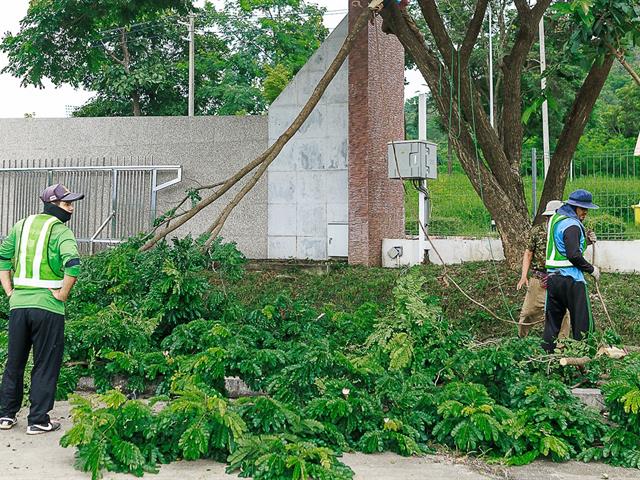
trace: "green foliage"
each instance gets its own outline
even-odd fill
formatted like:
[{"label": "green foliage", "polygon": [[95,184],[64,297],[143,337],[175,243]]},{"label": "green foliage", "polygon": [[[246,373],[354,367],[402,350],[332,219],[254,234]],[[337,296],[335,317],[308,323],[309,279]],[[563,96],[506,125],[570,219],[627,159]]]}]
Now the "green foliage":
[{"label": "green foliage", "polygon": [[266,73],[266,77],[264,81],[264,96],[266,101],[270,104],[277,98],[287,85],[291,79],[291,73],[283,64],[278,64],[273,67],[267,66],[265,67]]},{"label": "green foliage", "polygon": [[271,0],[255,2],[235,0],[226,1],[221,8],[209,1],[199,8],[190,0],[174,0],[127,2],[96,1],[89,4],[79,0],[61,2],[32,2],[26,16],[21,20],[19,32],[7,34],[0,47],[10,60],[3,71],[21,79],[24,85],[42,86],[45,78],[58,85],[66,83],[98,93],[76,112],[74,116],[121,116],[134,114],[132,103],[137,101],[142,115],[185,115],[187,110],[189,47],[184,38],[187,33],[182,23],[190,10],[195,14],[195,51],[196,115],[263,113],[285,79],[284,71],[296,74],[328,33],[322,22],[322,9],[302,1]]},{"label": "green foliage", "polygon": [[512,412],[505,407],[496,404],[488,394],[484,386],[470,383],[453,382],[446,385],[438,396],[438,406],[437,411],[440,418],[433,430],[432,434],[438,441],[455,447],[464,451],[487,451],[495,449],[499,452],[504,450],[509,442],[502,423],[512,417]]},{"label": "green foliage", "polygon": [[338,461],[334,452],[327,448],[317,446],[311,442],[301,441],[293,435],[280,434],[276,435],[268,435],[250,436],[240,441],[237,450],[228,459],[229,465],[228,472],[240,471],[240,477],[250,477],[256,480],[284,479],[305,480],[315,479],[328,480],[349,480],[353,478],[353,473],[350,468]]},{"label": "green foliage", "polygon": [[[150,446],[146,442],[152,423],[152,414],[149,407],[138,401],[130,401],[120,392],[112,391],[99,397],[100,405],[93,404],[91,400],[75,395],[71,396],[73,427],[63,435],[60,442],[63,447],[73,446],[77,447],[75,464],[78,469],[92,474],[92,480],[101,478],[103,469],[119,472],[129,472],[141,477],[145,471],[157,472],[156,464],[158,457],[157,449]],[[146,445],[141,449],[138,445]]]},{"label": "green foliage", "polygon": [[[198,295],[206,297],[241,264],[233,247],[217,246],[218,257],[199,253],[199,242],[188,239],[143,255],[126,245],[90,259],[88,270],[92,275],[81,295],[93,294],[93,306],[84,296],[83,315],[69,332],[77,341],[72,350],[75,359],[89,364],[70,368],[64,388],[69,389],[80,372],[90,372],[103,390],[117,378],[131,395],[152,391],[161,395],[148,403],[130,400],[115,390],[93,401],[74,398],[73,427],[63,438],[63,445],[77,447],[77,466],[97,477],[105,470],[137,473],[154,470],[158,463],[205,458],[228,462],[228,469],[255,478],[352,478],[353,473],[337,459],[341,451],[392,452],[407,455],[425,453],[437,444],[515,464],[529,463],[542,455],[558,461],[571,458],[596,459],[632,467],[637,457],[638,392],[638,358],[625,360],[623,370],[612,375],[604,389],[616,425],[611,426],[573,397],[566,385],[576,383],[576,374],[564,373],[539,346],[540,338],[505,338],[477,343],[467,327],[458,328],[444,316],[431,279],[419,267],[406,270],[398,277],[386,306],[366,303],[348,313],[329,305],[319,312],[307,303],[281,294],[254,311],[239,306],[229,294],[213,307],[201,297],[202,315],[171,326],[167,335],[159,334],[157,318],[164,318],[165,306],[142,295],[143,287],[126,277],[138,274],[138,283],[148,282],[145,267],[152,267],[161,281],[168,261],[184,279],[188,272],[196,286],[201,280],[196,266],[216,269],[206,273],[210,286]],[[604,331],[581,342],[566,341],[564,354],[593,356],[601,343],[615,344],[621,338]],[[224,377],[238,375],[262,395],[231,401],[225,398]],[[610,362],[597,359],[579,379],[594,383],[613,369]],[[170,311],[189,299],[174,291],[157,290],[159,297],[178,299]],[[117,305],[127,305],[133,313],[124,314]],[[478,284],[484,275],[470,275]],[[157,313],[150,319],[138,313]],[[111,306],[101,311],[98,305]]]},{"label": "green foliage", "polygon": [[566,460],[580,454],[602,438],[606,430],[606,425],[598,412],[586,406],[572,394],[566,385],[557,380],[549,379],[539,374],[510,387],[511,403],[516,412],[506,425],[506,432],[513,440],[511,448],[507,453],[508,463],[515,465],[529,463],[539,456],[548,456],[557,461]]}]

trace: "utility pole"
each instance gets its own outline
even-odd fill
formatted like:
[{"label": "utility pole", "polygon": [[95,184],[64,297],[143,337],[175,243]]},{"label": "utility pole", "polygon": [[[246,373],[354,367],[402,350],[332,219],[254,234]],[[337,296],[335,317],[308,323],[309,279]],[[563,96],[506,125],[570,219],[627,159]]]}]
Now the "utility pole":
[{"label": "utility pole", "polygon": [[489,46],[489,103],[490,123],[493,128],[495,128],[494,110],[494,86],[493,63],[493,54],[492,31],[492,8],[489,3],[488,10],[488,24]]},{"label": "utility pole", "polygon": [[[543,137],[543,151],[544,173],[544,178],[546,179],[549,166],[550,158],[549,128],[548,121],[548,103],[546,99],[542,102],[542,115]],[[546,96],[546,78],[544,74],[546,67],[545,37],[544,24],[544,17],[540,19],[539,28],[540,61],[541,81],[541,90]]]},{"label": "utility pole", "polygon": [[[419,140],[427,141],[427,107],[426,103],[427,97],[426,93],[420,93],[419,96],[418,121],[418,136]],[[428,229],[429,219],[429,200],[423,191],[419,190],[419,221],[423,223],[426,231]],[[419,224],[418,227],[418,261],[420,264],[424,262],[426,245],[426,236]],[[420,180],[424,188],[421,190],[426,190],[426,180]]]},{"label": "utility pole", "polygon": [[195,17],[193,13],[189,13],[189,18],[189,82],[188,105],[188,116],[194,116],[194,108],[195,86],[194,84],[195,80],[195,33],[194,29]]}]

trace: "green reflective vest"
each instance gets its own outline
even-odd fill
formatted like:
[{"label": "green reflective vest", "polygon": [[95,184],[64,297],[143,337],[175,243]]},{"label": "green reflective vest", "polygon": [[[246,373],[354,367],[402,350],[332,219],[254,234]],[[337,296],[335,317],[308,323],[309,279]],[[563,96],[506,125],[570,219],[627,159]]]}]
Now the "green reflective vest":
[{"label": "green reflective vest", "polygon": [[[548,226],[547,239],[546,260],[545,265],[547,269],[558,268],[571,267],[575,266],[567,258],[564,254],[560,252],[556,243],[555,235],[556,227],[560,222],[571,217],[556,213],[553,216],[549,222]],[[584,232],[584,228],[578,220],[572,219],[576,222],[571,222],[566,226],[577,225],[582,229],[582,243],[581,248],[583,255],[587,247],[586,240],[586,235]]]},{"label": "green reflective vest", "polygon": [[58,289],[62,287],[64,273],[55,271],[51,268],[48,256],[48,248],[52,227],[57,223],[62,223],[56,217],[45,214],[38,214],[27,217],[16,232],[16,238],[18,242],[17,254],[14,258],[14,276],[13,281],[15,286],[50,288]]}]

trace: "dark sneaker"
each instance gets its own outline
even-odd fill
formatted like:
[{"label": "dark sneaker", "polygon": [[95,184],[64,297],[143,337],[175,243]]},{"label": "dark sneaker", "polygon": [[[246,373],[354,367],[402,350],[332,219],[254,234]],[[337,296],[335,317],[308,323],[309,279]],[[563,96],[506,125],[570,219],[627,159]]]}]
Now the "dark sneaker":
[{"label": "dark sneaker", "polygon": [[59,422],[51,421],[46,424],[36,424],[28,426],[26,431],[27,435],[35,435],[52,432],[60,429],[61,425]]},{"label": "dark sneaker", "polygon": [[8,430],[12,428],[16,425],[17,421],[17,417],[3,417],[1,418],[0,419],[0,429],[4,430]]}]

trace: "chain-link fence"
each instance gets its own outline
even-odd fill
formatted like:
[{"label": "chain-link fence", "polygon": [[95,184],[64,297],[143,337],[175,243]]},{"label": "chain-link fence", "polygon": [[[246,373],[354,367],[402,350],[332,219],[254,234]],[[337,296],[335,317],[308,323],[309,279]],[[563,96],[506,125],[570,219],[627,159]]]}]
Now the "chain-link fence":
[{"label": "chain-link fence", "polygon": [[[632,207],[640,203],[640,157],[634,157],[632,150],[580,156],[573,160],[563,199],[567,198],[571,191],[581,188],[591,191],[600,209],[590,212],[585,223],[603,240],[625,240],[640,239],[640,209]],[[432,235],[478,237],[497,235],[490,215],[459,165],[454,164],[452,169],[445,165],[440,165],[438,179],[429,181],[432,208],[429,230]],[[532,198],[539,202],[543,187],[544,160],[538,152],[532,151],[523,156],[522,175],[527,202],[531,215],[535,214]],[[417,192],[408,187],[406,202],[407,234],[416,235],[418,230],[415,214],[417,207]]]}]

